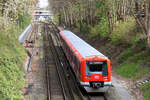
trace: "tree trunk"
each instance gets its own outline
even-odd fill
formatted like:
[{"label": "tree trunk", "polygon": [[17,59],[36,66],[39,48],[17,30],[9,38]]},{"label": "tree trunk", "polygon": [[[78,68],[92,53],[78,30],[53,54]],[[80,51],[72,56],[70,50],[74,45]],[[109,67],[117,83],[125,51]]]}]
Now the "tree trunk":
[{"label": "tree trunk", "polygon": [[65,21],[65,25],[67,25],[67,18],[66,15],[67,17],[66,12],[64,6],[63,8],[64,15]]},{"label": "tree trunk", "polygon": [[150,1],[145,2],[148,3],[145,5],[147,5],[146,9],[147,7],[147,21],[146,19],[147,23],[146,21],[147,25],[147,28],[146,26],[147,32],[147,42],[149,49],[150,47]]}]

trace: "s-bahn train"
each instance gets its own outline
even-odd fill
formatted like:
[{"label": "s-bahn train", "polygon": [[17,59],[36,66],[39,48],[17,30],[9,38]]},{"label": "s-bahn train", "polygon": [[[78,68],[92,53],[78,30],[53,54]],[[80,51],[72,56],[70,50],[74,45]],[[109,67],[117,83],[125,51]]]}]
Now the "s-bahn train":
[{"label": "s-bahn train", "polygon": [[71,66],[77,79],[77,80],[84,89],[88,92],[107,92],[107,91],[110,87],[112,85],[111,78],[111,67],[110,60],[105,56],[90,45],[73,33],[67,30],[63,30],[58,34],[60,34],[62,46],[63,49],[67,58],[68,59]]}]

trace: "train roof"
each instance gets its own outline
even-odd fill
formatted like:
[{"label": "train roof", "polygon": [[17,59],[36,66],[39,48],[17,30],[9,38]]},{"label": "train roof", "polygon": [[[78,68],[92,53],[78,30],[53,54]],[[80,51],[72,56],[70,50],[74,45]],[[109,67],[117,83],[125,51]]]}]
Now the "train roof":
[{"label": "train roof", "polygon": [[83,57],[87,57],[96,56],[107,57],[105,56],[90,45],[76,35],[70,31],[66,30],[64,30],[60,32],[63,33],[63,34],[71,43]]}]

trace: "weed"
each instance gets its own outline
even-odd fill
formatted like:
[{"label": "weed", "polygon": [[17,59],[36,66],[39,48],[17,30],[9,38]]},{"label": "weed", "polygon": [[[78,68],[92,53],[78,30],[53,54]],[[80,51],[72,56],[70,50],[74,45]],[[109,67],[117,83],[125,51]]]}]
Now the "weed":
[{"label": "weed", "polygon": [[[17,38],[18,38],[19,33],[21,33],[21,31],[22,30],[18,29],[18,25],[16,23],[12,23],[14,24],[11,24],[3,30],[0,30],[0,99],[3,100],[22,100],[22,90],[24,82],[23,75],[24,70],[23,63],[23,62],[26,57],[26,53],[24,47],[20,44],[19,43]],[[28,20],[27,16],[22,16],[22,17],[20,20],[22,19],[22,24],[24,28],[28,25],[30,21]]]},{"label": "weed", "polygon": [[138,70],[134,76],[132,78],[134,81],[140,78],[141,78],[149,72],[150,70],[149,68],[142,68],[141,66],[140,70]]},{"label": "weed", "polygon": [[150,92],[150,82],[147,83],[139,87],[143,92],[144,94],[144,100],[150,100],[150,94],[149,96]]},{"label": "weed", "polygon": [[122,64],[114,71],[118,74],[119,74],[124,77],[131,78],[135,75],[136,72],[140,70],[140,68],[141,68],[139,64],[132,63],[126,62]]},{"label": "weed", "polygon": [[123,62],[126,61],[126,60],[134,55],[134,53],[131,48],[126,49],[123,53],[122,51],[121,56],[120,54],[117,58],[119,62]]},{"label": "weed", "polygon": [[79,29],[75,28],[73,29],[72,30],[73,33],[78,33],[79,31]]},{"label": "weed", "polygon": [[99,36],[104,38],[108,37],[109,33],[110,29],[109,31],[109,26],[108,22],[106,18],[102,18],[100,24],[96,25],[95,27],[91,28],[91,33],[90,31],[89,37],[93,37],[99,35]]},{"label": "weed", "polygon": [[138,38],[135,37],[136,25],[135,19],[132,17],[127,17],[129,18],[125,21],[120,21],[116,23],[116,26],[113,31],[110,37],[113,43],[118,44],[124,43],[131,44],[135,43],[135,39],[137,41]]}]

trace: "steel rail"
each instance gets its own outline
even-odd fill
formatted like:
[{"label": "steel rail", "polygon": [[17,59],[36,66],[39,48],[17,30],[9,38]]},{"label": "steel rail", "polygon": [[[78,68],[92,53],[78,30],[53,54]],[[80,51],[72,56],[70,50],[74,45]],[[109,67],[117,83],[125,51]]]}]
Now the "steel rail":
[{"label": "steel rail", "polygon": [[[67,68],[71,68],[71,66],[69,64],[68,60],[67,60],[62,48],[60,45],[61,45],[60,42],[60,37],[59,37],[57,28],[52,22],[52,24],[53,28],[52,26],[53,31],[53,35],[55,35],[56,39],[55,37],[57,44],[58,46],[59,44],[59,49],[58,47],[57,52],[59,52],[59,54],[64,54],[59,56],[62,56],[62,60],[60,62],[62,66],[64,73],[68,74],[72,77],[70,78],[73,79],[71,83],[72,83],[71,86],[72,86],[77,90],[75,90],[78,96],[78,99],[83,100],[85,100],[85,95],[84,97],[80,90],[77,84],[76,83],[75,79],[74,78],[71,74],[72,72],[67,71],[66,67]],[[72,88],[71,89],[73,92]]]},{"label": "steel rail", "polygon": [[[59,80],[58,80],[61,86],[62,93],[63,97],[64,100],[69,100],[67,98],[67,94],[66,94],[64,86],[62,80],[59,70],[58,66],[59,68],[60,66],[58,64],[57,60],[58,61],[57,59],[59,59],[55,57],[57,57],[55,54],[54,50],[52,49],[54,49],[52,40],[51,39],[48,35],[48,31],[45,33],[47,34],[50,46],[50,49],[53,55],[55,62],[56,67],[57,71],[56,69],[57,73]],[[48,98],[48,100],[51,100],[51,95],[49,95]],[[50,86],[47,88],[50,89]],[[49,91],[48,94],[50,93]],[[45,26],[45,28],[46,28],[46,27]],[[49,78],[49,77],[48,76],[48,78]]]}]

